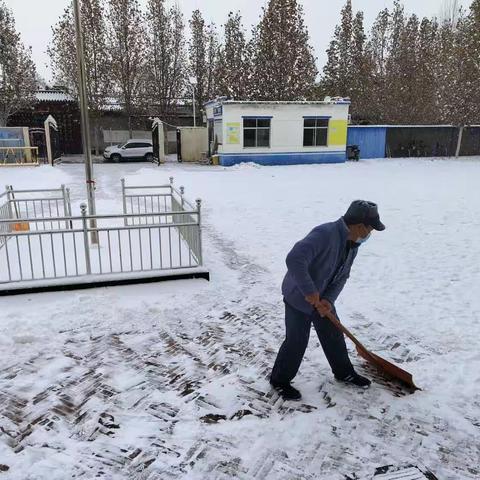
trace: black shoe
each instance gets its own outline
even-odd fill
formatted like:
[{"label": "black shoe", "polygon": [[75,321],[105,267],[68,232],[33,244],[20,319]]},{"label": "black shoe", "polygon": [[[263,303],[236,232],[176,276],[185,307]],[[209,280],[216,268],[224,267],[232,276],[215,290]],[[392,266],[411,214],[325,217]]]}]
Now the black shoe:
[{"label": "black shoe", "polygon": [[289,384],[282,384],[270,381],[270,383],[275,390],[279,393],[284,400],[301,400],[301,394],[299,391]]},{"label": "black shoe", "polygon": [[371,381],[365,377],[364,377],[360,375],[355,372],[344,377],[340,377],[336,375],[335,374],[335,379],[339,381],[357,386],[363,388],[367,388],[371,385]]}]

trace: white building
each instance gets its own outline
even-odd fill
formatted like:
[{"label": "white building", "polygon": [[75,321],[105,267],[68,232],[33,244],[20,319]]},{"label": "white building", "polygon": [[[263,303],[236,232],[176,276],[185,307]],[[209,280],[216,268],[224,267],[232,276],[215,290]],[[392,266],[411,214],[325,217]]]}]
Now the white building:
[{"label": "white building", "polygon": [[264,165],[309,164],[314,163],[337,163],[344,162],[346,158],[346,147],[348,116],[350,101],[345,99],[329,100],[327,96],[326,101],[306,102],[235,101],[221,98],[207,102],[205,106],[208,127],[209,149],[210,154],[218,153],[220,165],[229,166],[243,162],[253,162]]}]

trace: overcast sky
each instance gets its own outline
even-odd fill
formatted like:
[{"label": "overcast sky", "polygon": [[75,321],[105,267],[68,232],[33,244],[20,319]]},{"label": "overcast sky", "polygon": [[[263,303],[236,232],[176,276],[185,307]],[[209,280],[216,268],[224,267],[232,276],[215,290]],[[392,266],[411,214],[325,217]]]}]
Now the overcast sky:
[{"label": "overcast sky", "polygon": [[[51,38],[51,28],[71,0],[3,0],[14,13],[17,28],[26,44],[32,47],[34,60],[40,73],[48,82],[51,78],[51,71],[49,65],[49,59],[46,50]],[[326,59],[325,51],[333,33],[335,25],[339,22],[341,9],[346,0],[299,0],[304,6],[306,23],[309,31],[312,45],[318,58],[318,63],[320,70]],[[263,0],[177,0],[186,18],[190,17],[192,11],[199,7],[207,22],[213,22],[220,26],[225,22],[229,11],[240,10],[244,20],[244,24],[248,31],[253,24],[257,22],[261,12],[261,7],[267,3]],[[405,10],[409,13],[415,13],[419,16],[437,16],[440,12],[445,0],[404,0]],[[394,0],[353,0],[354,10],[364,10],[366,27],[370,28],[377,13],[385,7],[391,8]],[[471,0],[459,0],[466,9],[471,4]],[[144,6],[147,0],[139,0]],[[169,5],[175,0],[169,0]]]}]

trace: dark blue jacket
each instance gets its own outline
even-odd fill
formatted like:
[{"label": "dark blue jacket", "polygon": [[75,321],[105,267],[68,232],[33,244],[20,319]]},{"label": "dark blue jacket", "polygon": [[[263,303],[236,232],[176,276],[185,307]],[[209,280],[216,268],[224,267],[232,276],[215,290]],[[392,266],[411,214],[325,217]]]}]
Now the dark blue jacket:
[{"label": "dark blue jacket", "polygon": [[333,305],[344,286],[349,276],[351,267],[358,251],[358,245],[353,243],[353,248],[350,248],[347,259],[345,255],[349,231],[342,217],[339,220],[317,226],[302,240],[296,243],[286,258],[286,262],[288,270],[282,285],[282,291],[285,301],[295,308],[306,313],[313,313],[313,307],[305,300],[305,296],[316,292],[320,293],[320,298],[325,298]]}]

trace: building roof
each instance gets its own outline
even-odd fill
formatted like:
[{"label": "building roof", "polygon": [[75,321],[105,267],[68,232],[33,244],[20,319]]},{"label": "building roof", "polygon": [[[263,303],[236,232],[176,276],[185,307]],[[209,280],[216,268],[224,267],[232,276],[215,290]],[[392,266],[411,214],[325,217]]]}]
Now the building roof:
[{"label": "building roof", "polygon": [[204,102],[204,106],[214,104],[235,104],[258,105],[287,105],[291,104],[302,105],[321,105],[344,104],[350,104],[351,102],[349,98],[333,97],[326,97],[326,99],[322,101],[256,101],[242,100],[226,99],[225,97],[221,97],[214,100],[211,100],[205,103]]},{"label": "building roof", "polygon": [[[63,90],[57,89],[51,89],[47,90],[38,90],[35,95],[38,102],[56,102],[60,103],[67,102],[77,102],[77,99],[72,95],[68,93]],[[107,98],[105,104],[102,108],[102,110],[107,111],[118,111],[122,110],[122,105],[118,101],[113,98]]]},{"label": "building roof", "polygon": [[109,97],[105,99],[105,103],[101,108],[101,110],[106,111],[121,111],[123,108],[121,104],[116,99],[112,97]]},{"label": "building roof", "polygon": [[74,97],[64,91],[60,90],[40,90],[35,93],[38,102],[72,102],[76,101]]}]

